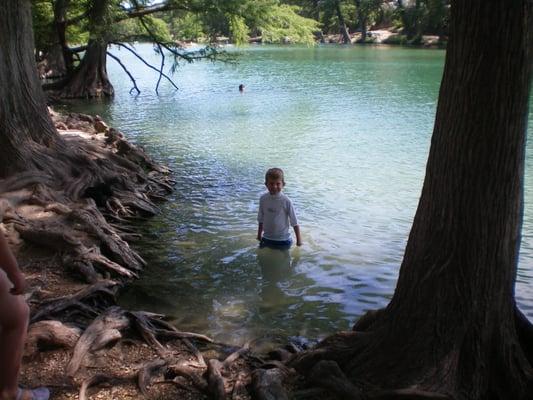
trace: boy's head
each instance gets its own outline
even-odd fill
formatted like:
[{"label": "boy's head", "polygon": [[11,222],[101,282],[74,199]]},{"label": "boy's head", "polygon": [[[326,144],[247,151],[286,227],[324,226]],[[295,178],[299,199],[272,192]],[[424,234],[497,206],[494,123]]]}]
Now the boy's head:
[{"label": "boy's head", "polygon": [[270,168],[265,175],[265,184],[270,194],[274,195],[280,192],[283,188],[285,184],[283,170],[279,168]]}]

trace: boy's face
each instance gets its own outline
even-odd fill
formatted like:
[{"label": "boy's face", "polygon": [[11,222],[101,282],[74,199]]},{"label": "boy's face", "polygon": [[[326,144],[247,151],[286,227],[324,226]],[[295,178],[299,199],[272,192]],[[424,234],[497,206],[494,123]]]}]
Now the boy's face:
[{"label": "boy's face", "polygon": [[266,184],[265,184],[270,194],[273,195],[280,193],[282,190],[284,185],[282,179],[276,179],[268,178]]}]

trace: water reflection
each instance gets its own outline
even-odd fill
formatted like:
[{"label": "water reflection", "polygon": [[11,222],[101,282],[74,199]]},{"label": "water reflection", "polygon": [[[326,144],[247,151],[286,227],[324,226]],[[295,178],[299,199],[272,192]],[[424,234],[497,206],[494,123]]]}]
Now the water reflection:
[{"label": "water reflection", "polygon": [[263,308],[273,308],[280,304],[283,304],[283,298],[286,297],[281,287],[289,279],[292,274],[293,268],[291,264],[291,259],[290,250],[285,250],[273,249],[265,247],[257,249],[257,259],[262,275],[261,296]]}]

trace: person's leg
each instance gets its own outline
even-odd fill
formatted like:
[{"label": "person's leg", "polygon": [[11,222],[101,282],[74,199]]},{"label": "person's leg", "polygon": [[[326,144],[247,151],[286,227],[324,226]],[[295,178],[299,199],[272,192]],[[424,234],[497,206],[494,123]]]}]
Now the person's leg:
[{"label": "person's leg", "polygon": [[10,283],[4,272],[0,270],[0,374],[0,400],[9,399],[16,399],[18,388],[18,378],[22,359],[23,349],[27,331],[29,314],[29,308],[23,296],[14,296],[9,293]]}]

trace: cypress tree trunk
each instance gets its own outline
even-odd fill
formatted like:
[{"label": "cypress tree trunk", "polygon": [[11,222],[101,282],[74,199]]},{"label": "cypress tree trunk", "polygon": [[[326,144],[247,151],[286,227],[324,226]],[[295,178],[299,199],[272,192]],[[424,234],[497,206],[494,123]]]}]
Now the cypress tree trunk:
[{"label": "cypress tree trunk", "polygon": [[54,7],[54,20],[56,27],[56,31],[61,49],[65,71],[68,74],[72,74],[74,67],[73,57],[72,54],[69,50],[66,38],[67,20],[67,11],[70,4],[70,0],[56,0]]},{"label": "cypress tree trunk", "polygon": [[82,61],[71,77],[62,91],[61,97],[73,98],[113,97],[114,93],[114,89],[108,77],[106,67],[107,58],[106,54],[108,42],[105,36],[105,25],[107,17],[108,0],[93,0],[92,7],[89,16],[89,23],[91,27],[91,35],[86,52]]},{"label": "cypress tree trunk", "polygon": [[[386,386],[398,387],[417,383],[427,389],[436,389],[469,399],[525,399],[533,378],[533,370],[519,341],[515,324],[514,291],[522,220],[525,144],[532,63],[532,3],[525,0],[510,3],[501,0],[490,2],[453,2],[451,33],[424,185],[405,253],[394,298],[375,325],[376,338],[368,350],[348,362],[347,367],[356,376],[361,374]],[[381,357],[368,357],[379,346]],[[366,374],[358,365],[365,365]],[[387,365],[387,377],[382,375]]]},{"label": "cypress tree trunk", "polygon": [[528,107],[533,61],[533,3],[528,0],[509,2],[504,0],[486,1],[477,0],[472,2],[452,1],[450,34],[434,129],[423,189],[407,245],[395,293],[387,308],[363,319],[353,328],[359,332],[338,334],[323,341],[314,352],[300,357],[295,366],[306,369],[318,359],[336,360],[349,379],[370,388],[398,389],[407,388],[447,394],[452,398],[470,400],[495,399],[533,399],[532,326],[516,308],[514,293],[523,209],[523,183]]},{"label": "cypress tree trunk", "polygon": [[28,169],[45,169],[42,156],[61,146],[62,143],[49,116],[44,96],[40,86],[34,56],[34,43],[31,29],[32,25],[30,1],[26,0],[4,2],[0,16],[0,146],[2,153],[0,160],[0,177],[5,177],[17,171]]},{"label": "cypress tree trunk", "polygon": [[62,97],[71,98],[83,98],[106,97],[112,97],[114,94],[114,89],[107,75],[106,64],[107,59],[106,55],[107,47],[107,43],[97,40],[90,39],[87,50],[80,65],[76,70],[66,86],[63,90]]}]

